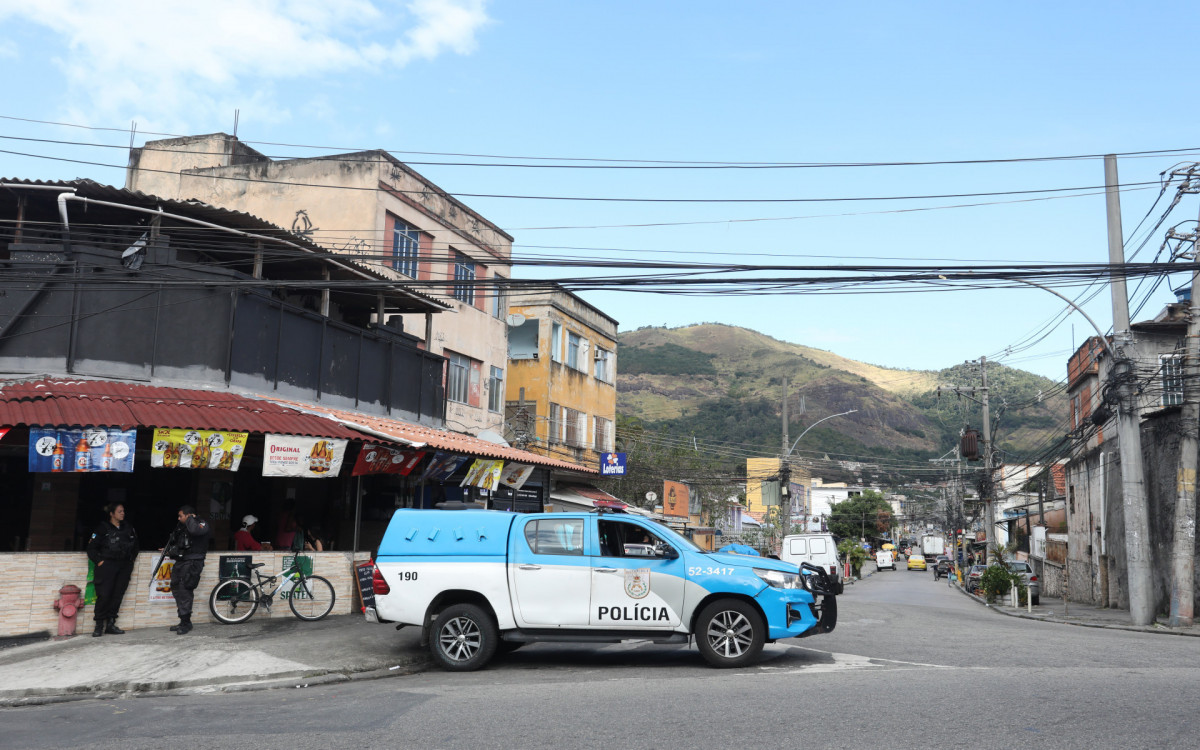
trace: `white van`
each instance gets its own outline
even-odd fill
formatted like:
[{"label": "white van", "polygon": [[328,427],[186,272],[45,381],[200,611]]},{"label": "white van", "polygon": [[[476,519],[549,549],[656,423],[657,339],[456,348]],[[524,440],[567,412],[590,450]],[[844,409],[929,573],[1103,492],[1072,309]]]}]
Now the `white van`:
[{"label": "white van", "polygon": [[798,566],[805,562],[818,567],[840,584],[842,580],[842,571],[832,533],[810,533],[808,534],[788,535],[783,538],[781,546],[780,559]]},{"label": "white van", "polygon": [[882,570],[889,569],[895,572],[896,568],[894,553],[892,550],[879,550],[876,554],[876,562],[877,570]]}]

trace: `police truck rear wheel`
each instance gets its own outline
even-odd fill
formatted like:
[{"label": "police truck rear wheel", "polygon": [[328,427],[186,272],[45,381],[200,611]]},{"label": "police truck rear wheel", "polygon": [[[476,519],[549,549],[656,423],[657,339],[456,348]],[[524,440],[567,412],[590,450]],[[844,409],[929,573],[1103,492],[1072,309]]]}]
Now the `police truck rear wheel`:
[{"label": "police truck rear wheel", "polygon": [[430,646],[433,657],[444,668],[451,671],[474,671],[486,665],[493,657],[497,649],[499,637],[496,627],[488,613],[479,607],[471,604],[460,604],[449,607],[440,613],[434,625]]},{"label": "police truck rear wheel", "polygon": [[757,658],[765,642],[765,626],[757,610],[751,605],[743,601],[730,599],[713,602],[702,610],[697,621],[696,634],[697,644],[701,654],[710,665],[721,668],[731,668],[745,666]]}]

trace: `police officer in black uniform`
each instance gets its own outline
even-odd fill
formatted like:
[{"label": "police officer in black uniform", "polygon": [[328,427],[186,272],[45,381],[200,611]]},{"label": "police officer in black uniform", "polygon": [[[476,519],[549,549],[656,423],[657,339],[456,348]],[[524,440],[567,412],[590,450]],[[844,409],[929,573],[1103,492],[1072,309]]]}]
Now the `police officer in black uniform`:
[{"label": "police officer in black uniform", "polygon": [[96,603],[94,611],[95,627],[92,637],[99,637],[105,634],[122,634],[126,632],[116,626],[119,607],[126,592],[139,546],[136,533],[132,525],[125,521],[125,509],[122,503],[111,503],[103,507],[108,518],[97,526],[87,545],[88,558],[94,563],[94,586],[96,594]]},{"label": "police officer in black uniform", "polygon": [[200,580],[211,535],[211,529],[207,521],[197,517],[193,506],[185,505],[178,510],[178,526],[175,533],[176,548],[175,552],[177,559],[172,569],[171,578],[171,589],[176,602],[180,623],[170,629],[180,635],[188,634],[193,628],[191,620],[194,592]]}]

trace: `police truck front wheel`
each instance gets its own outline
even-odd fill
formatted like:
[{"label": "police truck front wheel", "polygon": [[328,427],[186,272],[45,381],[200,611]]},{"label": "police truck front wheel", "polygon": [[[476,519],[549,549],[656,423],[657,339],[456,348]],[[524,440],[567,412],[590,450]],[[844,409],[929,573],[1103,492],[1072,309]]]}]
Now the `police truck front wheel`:
[{"label": "police truck front wheel", "polygon": [[758,657],[765,643],[765,626],[759,613],[752,605],[740,600],[728,599],[712,602],[702,610],[698,618],[696,632],[697,644],[701,654],[710,665],[721,668],[731,668],[745,666]]},{"label": "police truck front wheel", "polygon": [[449,607],[440,613],[434,625],[430,646],[433,657],[444,668],[451,671],[474,671],[486,665],[496,652],[499,639],[498,631],[490,616],[480,607],[470,604],[457,604]]}]

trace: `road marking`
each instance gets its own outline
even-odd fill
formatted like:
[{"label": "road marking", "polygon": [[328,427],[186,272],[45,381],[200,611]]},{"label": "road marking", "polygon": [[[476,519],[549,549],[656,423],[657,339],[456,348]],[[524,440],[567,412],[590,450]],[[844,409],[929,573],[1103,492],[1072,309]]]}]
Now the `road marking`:
[{"label": "road marking", "polygon": [[786,666],[759,665],[756,672],[769,672],[773,674],[830,673],[866,669],[894,669],[899,668],[922,669],[957,669],[953,666],[904,661],[833,652],[797,646],[791,646],[790,648],[832,658],[832,662],[825,661],[801,666],[790,665]]}]

